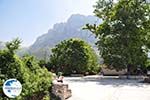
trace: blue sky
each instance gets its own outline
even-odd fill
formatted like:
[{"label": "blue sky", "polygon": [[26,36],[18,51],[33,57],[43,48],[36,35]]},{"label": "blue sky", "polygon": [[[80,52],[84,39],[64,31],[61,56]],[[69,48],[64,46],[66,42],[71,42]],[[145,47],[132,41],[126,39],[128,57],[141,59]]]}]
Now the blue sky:
[{"label": "blue sky", "polygon": [[39,36],[45,33],[51,28],[52,28],[53,24],[60,22],[64,22],[65,21],[73,14],[93,15],[93,6],[97,0],[0,0],[0,41],[9,41],[17,37],[21,38],[23,41],[23,46],[28,46],[32,44],[36,39]]}]

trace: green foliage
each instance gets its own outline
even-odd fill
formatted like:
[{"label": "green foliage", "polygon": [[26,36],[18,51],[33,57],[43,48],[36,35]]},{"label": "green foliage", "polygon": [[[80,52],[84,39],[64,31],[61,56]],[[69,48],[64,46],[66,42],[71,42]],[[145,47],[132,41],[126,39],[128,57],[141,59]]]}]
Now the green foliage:
[{"label": "green foliage", "polygon": [[92,73],[96,73],[100,70],[99,69],[98,63],[97,56],[91,46],[90,46],[86,43],[83,41],[79,39],[68,39],[70,40],[65,40],[60,43],[61,44],[56,45],[56,47],[52,49],[52,54],[50,58],[50,61],[53,67],[56,71],[57,72],[63,72],[63,74],[67,74],[68,75],[72,73],[83,73],[81,74],[88,72]]},{"label": "green foliage", "polygon": [[50,62],[48,62],[45,60],[39,60],[38,63],[41,68],[46,68],[50,71],[52,71],[51,69],[51,65],[52,66]]},{"label": "green foliage", "polygon": [[147,64],[145,64],[147,69],[150,70],[150,59],[148,59],[146,63]]},{"label": "green foliage", "polygon": [[24,63],[29,73],[29,77],[28,75],[25,80],[26,82],[26,84],[24,84],[24,87],[26,87],[24,91],[24,94],[22,95],[27,95],[32,96],[33,93],[37,93],[43,91],[48,91],[50,86],[51,86],[51,73],[48,72],[46,68],[41,68],[38,64],[37,60],[32,56],[24,56],[22,60]]},{"label": "green foliage", "polygon": [[0,75],[4,77],[1,77],[1,79],[15,78],[15,77],[22,82],[23,81],[23,77],[22,77],[24,74],[25,68],[23,62],[20,60],[21,59],[14,54],[14,50],[15,50],[19,47],[18,45],[20,44],[15,44],[16,42],[16,40],[13,41],[5,45],[8,45],[9,44],[8,48],[5,50],[0,50],[0,63],[1,61],[0,68]]},{"label": "green foliage", "polygon": [[57,75],[58,77],[63,75],[63,73],[62,72],[58,72]]},{"label": "green foliage", "polygon": [[[1,61],[0,68],[0,80],[5,80],[12,78],[14,78],[20,81],[22,85],[23,89],[21,95],[16,99],[20,100],[27,99],[31,100],[31,98],[35,96],[38,97],[45,97],[43,96],[47,94],[45,93],[48,92],[51,85],[51,73],[45,68],[41,68],[38,64],[37,60],[34,57],[27,55],[22,58],[19,58],[19,57],[15,55],[15,50],[17,50],[19,46],[20,43],[17,38],[17,40],[13,40],[13,41],[7,44],[9,46],[5,46],[8,48],[4,50],[0,50],[0,63]],[[6,96],[4,94],[3,97],[0,98],[3,100],[7,100]],[[19,42],[16,42],[17,41]],[[3,81],[0,81],[1,82]]]},{"label": "green foliage", "polygon": [[46,67],[47,66],[47,62],[44,60],[39,60],[39,62],[38,63],[40,67]]},{"label": "green foliage", "polygon": [[139,65],[143,67],[147,59],[147,53],[150,47],[150,5],[146,4],[144,1],[140,0],[120,0],[116,3],[113,2],[113,0],[98,0],[96,7],[95,5],[95,10],[94,12],[96,16],[102,19],[103,19],[103,23],[97,26],[98,25],[91,25],[87,24],[85,29],[88,29],[95,34],[98,39],[97,43],[101,55],[103,59],[104,57],[104,63],[110,67],[114,68],[118,70],[119,70],[130,67],[135,67]]},{"label": "green foliage", "polygon": [[10,53],[14,54],[15,50],[17,50],[19,48],[21,41],[20,42],[19,38],[17,38],[13,40],[11,42],[7,42],[6,45],[6,46]]}]

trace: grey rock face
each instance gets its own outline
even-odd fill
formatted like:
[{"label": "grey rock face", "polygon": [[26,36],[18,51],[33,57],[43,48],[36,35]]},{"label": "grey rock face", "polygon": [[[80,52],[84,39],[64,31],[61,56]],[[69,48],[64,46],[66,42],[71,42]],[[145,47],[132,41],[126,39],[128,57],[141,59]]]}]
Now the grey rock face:
[{"label": "grey rock face", "polygon": [[76,14],[74,15],[73,15],[66,21],[68,22],[62,23],[58,23],[53,26],[53,29],[51,29],[45,34],[37,38],[37,39],[34,44],[30,46],[29,51],[30,53],[35,55],[39,57],[39,56],[41,57],[43,55],[49,55],[50,53],[50,49],[54,47],[57,44],[63,40],[73,38],[80,38],[84,40],[93,46],[94,46],[95,40],[96,42],[95,36],[91,34],[92,33],[86,30],[82,30],[83,26],[88,23],[92,24],[96,24],[101,23],[101,22],[102,21],[97,18],[93,16],[87,16]]}]

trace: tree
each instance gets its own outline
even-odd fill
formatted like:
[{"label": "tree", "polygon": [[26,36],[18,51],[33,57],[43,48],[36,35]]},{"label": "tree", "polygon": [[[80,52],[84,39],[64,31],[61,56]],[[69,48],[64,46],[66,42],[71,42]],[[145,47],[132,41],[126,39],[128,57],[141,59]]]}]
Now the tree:
[{"label": "tree", "polygon": [[19,44],[21,43],[19,39],[16,39],[10,42],[7,42],[6,45],[6,49],[2,50],[0,50],[0,63],[1,61],[0,68],[0,75],[5,77],[2,78],[5,79],[14,78],[17,77],[20,81],[24,80],[22,78],[24,67],[23,69],[23,64],[19,58],[20,57],[18,57],[14,54],[17,49],[19,48]]},{"label": "tree", "polygon": [[98,39],[97,44],[100,51],[100,55],[104,58],[104,62],[109,68],[113,68],[117,70],[119,70],[127,68],[128,70],[134,67],[139,66],[144,66],[145,63],[147,59],[147,54],[149,50],[150,46],[150,5],[146,4],[144,1],[140,0],[119,0],[117,3],[112,0],[99,0],[95,6],[95,10],[94,12],[96,16],[102,19],[103,19],[103,23],[99,25],[91,25],[87,24],[85,28],[86,29],[90,30],[91,32],[95,34]]},{"label": "tree", "polygon": [[35,98],[38,98],[38,96],[42,96],[43,95],[47,92],[49,91],[51,84],[51,73],[49,72],[48,71],[46,68],[41,68],[38,63],[38,62],[34,57],[29,55],[25,55],[22,59],[22,61],[23,61],[25,65],[27,70],[28,70],[29,74],[28,76],[30,76],[25,78],[27,79],[24,79],[25,84],[22,85],[25,87],[27,87],[23,89],[24,94],[23,96],[25,95],[26,97],[31,98],[35,96]]},{"label": "tree", "polygon": [[56,47],[52,49],[52,54],[50,58],[50,60],[51,64],[56,71],[57,72],[64,72],[62,73],[69,75],[67,74],[76,73],[85,74],[87,72],[93,73],[97,73],[99,70],[97,56],[94,51],[91,47],[91,46],[86,43],[83,41],[79,39],[68,39],[70,40],[65,40],[63,41],[59,44],[55,46]]},{"label": "tree", "polygon": [[[50,72],[45,68],[41,68],[38,64],[38,63],[34,57],[27,55],[29,56],[24,56],[23,58],[19,58],[15,53],[16,50],[18,49],[21,42],[17,39],[16,39],[12,41],[7,43],[6,45],[6,49],[2,50],[0,50],[0,63],[1,61],[0,68],[0,89],[2,89],[1,86],[1,84],[8,79],[13,78],[14,78],[20,81],[22,85],[23,89],[21,95],[15,99],[19,100],[23,100],[26,99],[33,100],[32,97],[36,98],[36,100],[45,96],[49,90],[49,89],[51,85],[51,76],[52,76]],[[1,98],[0,96],[0,100],[8,100],[6,96],[4,95],[3,94]]]},{"label": "tree", "polygon": [[8,50],[11,54],[14,54],[17,49],[19,49],[21,42],[22,41],[18,39],[20,38],[17,38],[11,41],[12,42],[8,42],[7,41],[6,46]]}]

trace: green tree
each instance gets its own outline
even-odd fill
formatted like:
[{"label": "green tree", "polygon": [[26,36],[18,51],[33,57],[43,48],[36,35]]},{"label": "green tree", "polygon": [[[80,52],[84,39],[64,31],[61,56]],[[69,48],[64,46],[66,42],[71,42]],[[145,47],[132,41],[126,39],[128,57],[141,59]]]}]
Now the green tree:
[{"label": "green tree", "polygon": [[85,72],[96,73],[99,71],[98,60],[97,61],[97,56],[91,46],[89,45],[85,42],[79,39],[68,39],[70,40],[65,40],[60,43],[61,44],[56,45],[56,47],[52,49],[52,54],[50,58],[50,60],[51,64],[56,71],[59,72],[59,71],[65,73],[63,74],[80,73],[84,74]]},{"label": "green tree", "polygon": [[85,28],[85,29],[89,29],[91,32],[95,34],[98,39],[97,43],[96,43],[100,51],[102,58],[104,58],[104,62],[109,68],[113,68],[117,70],[120,70],[126,68],[129,70],[130,69],[137,66],[144,66],[145,63],[147,59],[147,54],[150,47],[150,5],[145,3],[144,0],[118,0],[118,2],[117,3],[112,0],[98,0],[96,5],[95,6],[95,12],[94,10],[95,15],[103,20],[103,23],[99,25],[91,25],[87,24]]},{"label": "green tree", "polygon": [[6,46],[8,50],[11,54],[14,54],[17,49],[19,49],[21,42],[22,41],[18,38],[15,39],[10,42],[8,42],[7,41]]},{"label": "green tree", "polygon": [[19,58],[19,57],[14,54],[17,49],[19,48],[19,44],[21,43],[19,39],[16,39],[10,42],[7,42],[6,45],[6,49],[2,50],[0,50],[0,63],[1,61],[0,68],[0,75],[4,77],[1,77],[2,80],[2,78],[5,79],[18,77],[16,78],[19,79],[21,81],[23,80],[23,76],[22,78],[25,69],[23,65],[23,63]]},{"label": "green tree", "polygon": [[30,77],[25,77],[27,78],[23,80],[25,81],[24,87],[27,87],[25,88],[24,89],[24,95],[26,95],[30,97],[34,96],[34,95],[38,94],[41,95],[38,93],[48,92],[49,89],[51,85],[51,73],[49,72],[48,71],[46,68],[41,68],[38,64],[38,62],[33,56],[27,55],[23,57],[22,60],[23,61],[25,65],[27,70],[28,70],[29,74],[28,76]]},{"label": "green tree", "polygon": [[[44,99],[44,96],[49,94],[49,89],[51,85],[51,73],[45,68],[41,68],[38,64],[37,60],[33,57],[28,55],[23,57],[24,58],[19,58],[15,53],[16,50],[18,49],[21,42],[17,39],[16,39],[12,41],[7,43],[6,45],[6,49],[2,50],[0,50],[0,63],[1,61],[0,68],[0,88],[1,86],[5,80],[12,78],[14,78],[20,81],[22,85],[23,89],[21,95],[15,99],[19,100],[23,100],[26,99],[33,100],[38,98],[38,100],[42,100],[43,97]],[[4,95],[3,94],[0,98],[0,100],[8,100],[8,98]],[[48,95],[47,98],[49,97]],[[1,89],[0,91],[1,93]],[[40,97],[41,99],[39,99]]]}]

